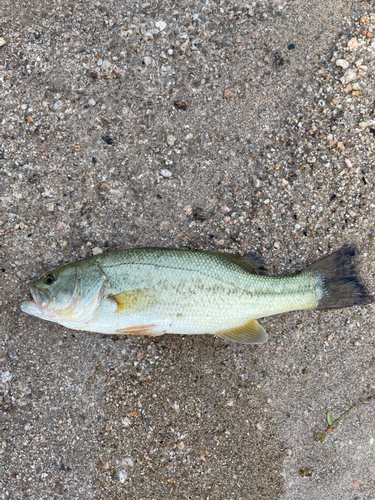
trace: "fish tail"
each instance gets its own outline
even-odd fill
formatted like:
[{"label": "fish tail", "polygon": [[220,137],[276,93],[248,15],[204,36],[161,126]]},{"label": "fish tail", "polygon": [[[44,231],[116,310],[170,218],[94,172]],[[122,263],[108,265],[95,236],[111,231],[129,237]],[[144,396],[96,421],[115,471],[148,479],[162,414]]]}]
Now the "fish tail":
[{"label": "fish tail", "polygon": [[356,260],[357,251],[355,246],[349,246],[341,249],[311,265],[303,271],[318,280],[320,292],[316,307],[313,309],[320,310],[353,306],[364,305],[373,302],[374,298],[369,294],[366,288],[359,278],[357,273]]}]

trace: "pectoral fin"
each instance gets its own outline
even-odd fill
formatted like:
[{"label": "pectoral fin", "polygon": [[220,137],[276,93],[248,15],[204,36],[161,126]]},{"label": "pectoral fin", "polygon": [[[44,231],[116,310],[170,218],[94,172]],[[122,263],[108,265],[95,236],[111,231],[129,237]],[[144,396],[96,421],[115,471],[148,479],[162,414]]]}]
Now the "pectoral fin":
[{"label": "pectoral fin", "polygon": [[151,306],[155,303],[156,299],[155,293],[153,291],[146,289],[135,289],[123,292],[110,296],[109,299],[114,300],[117,304],[117,308],[116,313],[128,311],[138,311],[143,310]]},{"label": "pectoral fin", "polygon": [[216,335],[226,340],[227,340],[244,344],[260,344],[264,343],[268,340],[268,336],[266,332],[262,326],[255,320],[252,320],[247,323],[241,326],[232,329],[216,332]]}]

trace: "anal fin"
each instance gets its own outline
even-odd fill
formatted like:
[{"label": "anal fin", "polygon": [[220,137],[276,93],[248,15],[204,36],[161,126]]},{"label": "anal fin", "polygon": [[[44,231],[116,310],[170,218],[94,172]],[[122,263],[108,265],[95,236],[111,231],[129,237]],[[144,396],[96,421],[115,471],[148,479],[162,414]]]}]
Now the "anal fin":
[{"label": "anal fin", "polygon": [[238,327],[232,329],[224,330],[217,332],[216,331],[216,335],[226,340],[227,340],[244,344],[263,344],[268,340],[268,336],[266,332],[262,326],[255,320],[252,320],[247,323]]}]

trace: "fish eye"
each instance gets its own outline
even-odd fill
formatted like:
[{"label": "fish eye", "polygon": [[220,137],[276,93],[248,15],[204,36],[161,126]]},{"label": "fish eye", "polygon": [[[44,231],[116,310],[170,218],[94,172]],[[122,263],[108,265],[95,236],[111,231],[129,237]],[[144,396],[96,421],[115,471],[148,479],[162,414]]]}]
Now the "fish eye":
[{"label": "fish eye", "polygon": [[54,281],[55,282],[56,279],[54,275],[53,274],[49,274],[44,278],[43,282],[47,285],[51,285]]}]

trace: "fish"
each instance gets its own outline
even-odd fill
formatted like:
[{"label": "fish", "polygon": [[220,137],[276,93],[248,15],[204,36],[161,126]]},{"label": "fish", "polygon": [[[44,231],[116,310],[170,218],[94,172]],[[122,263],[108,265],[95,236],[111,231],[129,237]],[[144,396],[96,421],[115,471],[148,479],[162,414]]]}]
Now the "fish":
[{"label": "fish", "polygon": [[225,340],[248,344],[264,344],[268,338],[267,333],[256,319],[296,310],[321,310],[364,305],[373,302],[373,298],[357,275],[355,246],[347,246],[316,262],[299,272],[286,276],[270,276],[257,272],[258,264],[250,254],[243,257],[212,251],[193,251],[182,249],[160,248],[137,248],[112,251],[90,257],[61,267],[48,273],[30,285],[32,300],[23,301],[20,307],[23,312],[36,317],[57,323],[71,329],[108,334],[119,334],[157,336],[169,333],[185,335],[200,334],[213,334]]}]

